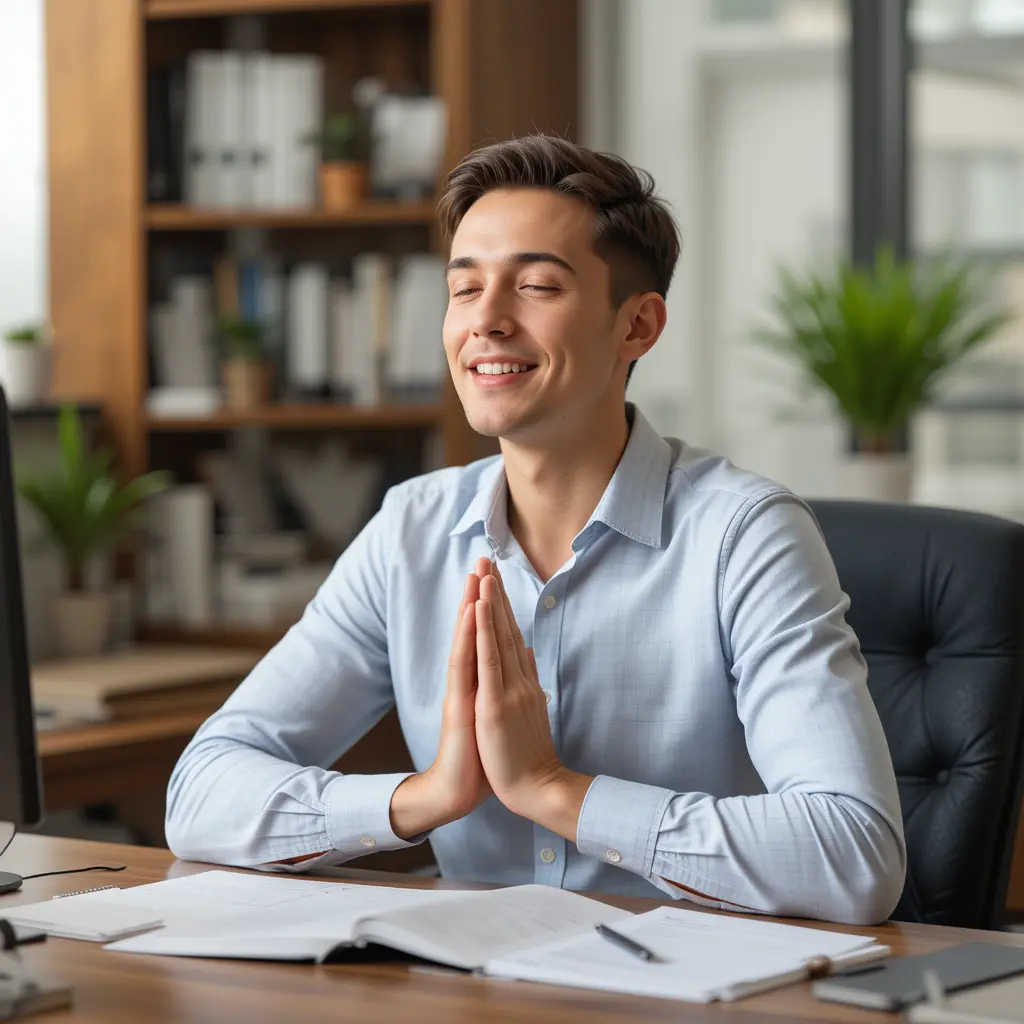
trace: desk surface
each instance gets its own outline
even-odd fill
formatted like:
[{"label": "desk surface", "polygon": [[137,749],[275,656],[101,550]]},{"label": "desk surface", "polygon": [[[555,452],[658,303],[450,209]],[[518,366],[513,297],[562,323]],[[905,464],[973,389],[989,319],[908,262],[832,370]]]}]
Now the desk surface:
[{"label": "desk surface", "polygon": [[[448,972],[427,973],[399,964],[320,966],[207,960],[109,953],[93,943],[53,939],[22,951],[27,966],[65,978],[74,986],[74,1009],[30,1019],[117,1024],[132,1022],[190,1022],[351,1021],[398,1022],[500,1021],[521,1024],[598,1024],[611,1021],[717,1021],[760,1022],[803,1021],[896,1022],[897,1017],[815,1001],[806,983],[727,1005],[704,1006],[470,977]],[[126,863],[129,869],[117,875],[92,873],[27,880],[20,892],[0,897],[0,909],[70,891],[113,882],[127,886],[203,870],[204,866],[177,862],[168,851],[32,836],[17,836],[0,867],[25,874],[104,863]],[[875,934],[898,954],[922,953],[980,936],[1009,944],[1024,945],[1024,936],[907,925],[847,930]],[[334,876],[369,882],[399,881],[404,885],[458,888],[440,880],[340,869]],[[636,911],[648,909],[660,901],[609,897],[609,901]]]}]

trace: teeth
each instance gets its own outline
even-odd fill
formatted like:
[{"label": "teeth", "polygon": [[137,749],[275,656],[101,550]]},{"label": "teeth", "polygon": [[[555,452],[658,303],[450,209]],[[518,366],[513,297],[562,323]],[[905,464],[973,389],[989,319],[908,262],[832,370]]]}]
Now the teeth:
[{"label": "teeth", "polygon": [[526,364],[496,363],[482,363],[477,365],[476,369],[478,373],[490,375],[496,375],[525,372],[529,368]]}]

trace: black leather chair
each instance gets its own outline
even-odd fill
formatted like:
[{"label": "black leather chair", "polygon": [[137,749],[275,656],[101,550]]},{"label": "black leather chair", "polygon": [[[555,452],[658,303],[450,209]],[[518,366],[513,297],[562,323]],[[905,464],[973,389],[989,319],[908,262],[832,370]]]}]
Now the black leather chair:
[{"label": "black leather chair", "polygon": [[990,516],[943,509],[859,502],[811,501],[850,602],[848,620],[858,636],[869,668],[868,683],[888,740],[898,782],[908,850],[908,877],[894,919],[980,928],[999,928],[1002,922],[1024,779],[1024,526]]}]

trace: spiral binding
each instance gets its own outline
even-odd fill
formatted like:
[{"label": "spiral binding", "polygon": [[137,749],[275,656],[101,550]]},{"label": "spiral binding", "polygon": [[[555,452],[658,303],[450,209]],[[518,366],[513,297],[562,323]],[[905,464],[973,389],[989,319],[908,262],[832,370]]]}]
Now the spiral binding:
[{"label": "spiral binding", "polygon": [[51,898],[54,899],[63,898],[80,895],[88,893],[120,888],[116,885],[110,884],[107,885],[79,890],[67,893],[59,894]]}]

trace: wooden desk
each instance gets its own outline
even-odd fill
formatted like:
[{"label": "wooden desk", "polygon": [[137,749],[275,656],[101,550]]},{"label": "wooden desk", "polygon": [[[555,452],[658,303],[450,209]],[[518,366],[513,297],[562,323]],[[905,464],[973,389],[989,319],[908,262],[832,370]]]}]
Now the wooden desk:
[{"label": "wooden desk", "polygon": [[[621,996],[460,975],[414,971],[401,963],[316,966],[143,956],[105,952],[96,944],[50,938],[44,945],[24,948],[23,957],[28,967],[61,976],[74,986],[74,1009],[32,1019],[105,1024],[124,1022],[204,1022],[337,1021],[394,1022],[505,1021],[519,1024],[628,1021],[816,1021],[894,1024],[895,1016],[815,1001],[805,983],[731,1004],[707,1006]],[[20,835],[2,860],[2,868],[24,874],[103,863],[125,863],[129,869],[115,877],[103,874],[59,876],[26,881],[21,892],[0,897],[0,909],[115,880],[123,886],[155,881],[203,869],[200,865],[177,862],[168,851]],[[874,934],[900,954],[922,953],[974,938],[1024,946],[1024,936],[908,925],[845,930]],[[459,888],[451,883],[351,869],[331,873],[355,881],[390,881],[412,886]],[[608,897],[608,901],[640,912],[661,901]]]}]

